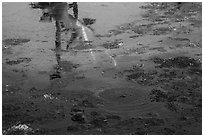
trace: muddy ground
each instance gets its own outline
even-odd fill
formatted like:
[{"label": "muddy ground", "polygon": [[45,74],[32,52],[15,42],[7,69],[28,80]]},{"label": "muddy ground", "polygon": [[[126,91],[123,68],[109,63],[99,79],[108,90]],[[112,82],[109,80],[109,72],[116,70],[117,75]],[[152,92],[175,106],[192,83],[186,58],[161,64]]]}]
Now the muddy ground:
[{"label": "muddy ground", "polygon": [[[64,50],[59,53],[55,51],[55,28],[54,21],[49,23],[38,22],[41,15],[41,10],[30,8],[29,3],[3,3],[2,27],[2,75],[3,79],[2,84],[2,110],[3,134],[113,134],[136,135],[140,134],[144,135],[149,134],[165,134],[169,135],[174,134],[180,135],[187,134],[191,135],[196,134],[202,134],[202,14],[202,7],[201,3],[86,3],[79,3],[79,19],[87,18],[93,21],[90,26],[95,30],[94,44],[90,52],[90,47],[75,45],[71,46],[68,51]],[[64,43],[63,49],[67,49]]]}]

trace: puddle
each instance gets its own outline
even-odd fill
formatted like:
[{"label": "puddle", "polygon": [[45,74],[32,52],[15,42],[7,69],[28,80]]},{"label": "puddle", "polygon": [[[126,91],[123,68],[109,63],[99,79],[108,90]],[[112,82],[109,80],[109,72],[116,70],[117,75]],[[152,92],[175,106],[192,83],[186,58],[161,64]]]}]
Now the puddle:
[{"label": "puddle", "polygon": [[[96,134],[111,135],[122,134],[126,135],[173,134],[201,134],[202,120],[202,61],[193,57],[200,58],[201,54],[201,26],[202,20],[201,15],[202,3],[93,3],[50,3],[46,2],[40,4],[32,3],[30,9],[28,3],[3,3],[3,46],[4,53],[12,51],[12,54],[5,54],[3,68],[3,83],[2,126],[3,134],[37,134],[41,135],[66,134]],[[27,46],[13,47],[30,42]],[[28,35],[32,39],[25,39]],[[43,39],[39,39],[42,34]],[[175,56],[181,54],[183,56]]]},{"label": "puddle", "polygon": [[26,43],[30,41],[30,39],[6,39],[2,41],[4,42],[3,43],[6,45],[12,45],[10,46],[16,45],[20,45]]}]

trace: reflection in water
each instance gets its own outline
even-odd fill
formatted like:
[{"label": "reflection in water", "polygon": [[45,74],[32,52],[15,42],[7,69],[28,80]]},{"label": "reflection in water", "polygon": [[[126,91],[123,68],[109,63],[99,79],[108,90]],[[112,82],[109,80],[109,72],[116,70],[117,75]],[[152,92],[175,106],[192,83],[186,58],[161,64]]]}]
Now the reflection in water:
[{"label": "reflection in water", "polygon": [[[91,43],[89,40],[85,30],[85,26],[78,20],[78,6],[77,2],[72,2],[74,3],[69,4],[65,2],[40,2],[36,3],[33,3],[31,4],[32,8],[38,8],[42,9],[42,15],[40,19],[41,22],[52,22],[52,19],[56,20],[55,21],[56,33],[55,38],[56,36],[55,43],[55,52],[58,65],[56,68],[56,72],[52,75],[51,74],[50,79],[59,78],[61,78],[60,73],[60,68],[61,56],[60,58],[61,52],[61,43],[62,39],[61,38],[63,33],[65,33],[66,36],[69,33],[67,32],[71,32],[71,34],[70,39],[66,39],[66,48],[68,51],[69,46],[74,43],[77,42],[84,42],[86,45]],[[69,14],[68,11],[70,9],[74,10],[73,11],[73,15]],[[91,51],[91,55],[93,55],[92,49]],[[94,59],[95,61],[95,57],[93,57]],[[81,40],[84,39],[84,41]],[[83,44],[81,43],[80,43],[81,45]]]},{"label": "reflection in water", "polygon": [[55,56],[56,54],[57,65],[55,69],[55,72],[51,75],[50,76],[50,80],[57,78],[61,78],[61,68],[60,64],[61,60],[61,51],[56,51]]},{"label": "reflection in water", "polygon": [[74,22],[71,22],[71,20],[68,20],[67,16],[72,16],[68,14],[67,9],[69,8],[73,8],[73,12],[76,19],[78,18],[78,6],[76,2],[73,3],[68,5],[67,3],[53,3],[51,11],[49,11],[51,15],[55,20],[56,32],[56,38],[55,42],[56,50],[56,54],[55,52],[57,63],[56,71],[52,76],[51,74],[50,79],[59,78],[61,78],[60,69],[61,71],[61,65],[60,67],[61,61],[61,36],[62,28],[65,27],[65,30],[72,30],[71,37],[69,41],[67,41],[67,50],[69,46],[77,37],[77,31],[75,26],[73,27]]},{"label": "reflection in water", "polygon": [[[56,32],[56,37],[55,41],[56,51],[56,56],[59,68],[58,66],[56,69],[56,73],[51,76],[53,80],[53,78],[60,78],[60,63],[61,41],[61,37],[64,32],[66,36],[70,31],[71,33],[70,39],[66,39],[66,48],[68,51],[68,49],[71,44],[79,42],[80,46],[83,46],[84,49],[86,46],[91,47],[88,49],[89,51],[93,61],[95,62],[96,58],[94,52],[92,48],[91,49],[93,40],[90,40],[90,35],[87,35],[87,31],[88,32],[94,33],[93,30],[86,26],[78,20],[78,6],[77,2],[72,2],[74,3],[69,4],[65,2],[40,2],[35,5],[39,6],[37,7],[42,9],[42,11],[43,15],[41,16],[40,21],[49,22],[51,22],[53,18],[55,22]],[[93,24],[96,20],[94,19],[84,18],[84,24],[88,25]],[[105,51],[106,55],[108,55],[113,62],[113,66],[117,66],[117,62],[116,61],[113,57],[108,54],[108,51]],[[69,14],[68,10],[72,9],[73,11],[73,15]]]},{"label": "reflection in water", "polygon": [[[69,23],[71,24],[71,21],[65,19],[70,19],[65,17],[69,16],[69,15],[67,11],[68,7],[67,3],[54,3],[56,4],[51,11],[51,15],[53,16],[56,21],[55,23],[56,29],[56,38],[55,42],[56,48],[56,54],[55,52],[57,62],[56,73],[50,76],[50,79],[57,78],[61,78],[60,69],[61,71],[60,61],[61,63],[61,37],[62,27],[66,26],[65,27],[65,29],[69,30],[70,28],[71,30],[73,25],[66,25]],[[76,39],[77,35],[77,31],[73,29],[71,35],[71,37],[69,41],[67,41],[67,50],[70,44]],[[69,6],[69,8],[73,8],[73,10],[75,18],[78,18],[78,7],[76,1]],[[74,26],[73,28],[75,28]]]},{"label": "reflection in water", "polygon": [[[74,3],[69,4],[65,2],[39,2],[37,3],[33,3],[31,4],[32,8],[38,8],[42,9],[42,14],[44,14],[40,17],[40,21],[43,22],[52,22],[52,18],[53,19],[55,20],[56,30],[56,45],[57,47],[61,46],[61,36],[64,31],[66,35],[69,32],[71,32],[71,38],[68,40],[66,40],[67,44],[67,50],[69,46],[70,45],[76,41],[77,41],[77,38],[82,39],[80,34],[81,28],[82,25],[78,23],[78,6],[77,2],[72,2]],[[68,10],[72,8],[73,10],[73,15],[69,14],[68,11]]]},{"label": "reflection in water", "polygon": [[[77,38],[79,35],[79,29],[76,24],[76,21],[78,17],[78,7],[77,2],[72,2],[74,3],[69,4],[65,2],[38,2],[40,3],[36,3],[35,5],[42,9],[42,14],[43,14],[40,19],[40,21],[47,22],[51,22],[53,17],[54,21],[55,19],[56,33],[55,38],[56,36],[55,43],[55,52],[57,63],[54,74],[50,75],[50,80],[57,78],[61,78],[61,65],[60,67],[61,61],[61,38],[62,32],[65,32],[66,35],[68,31],[71,31],[71,38],[65,42],[67,42],[67,50],[69,46],[69,45],[73,43]],[[71,7],[73,10],[74,17],[68,13],[68,11]]]},{"label": "reflection in water", "polygon": [[[71,30],[71,38],[65,42],[67,42],[67,50],[69,46],[70,45],[76,41],[78,37],[81,41],[82,39],[82,35],[84,39],[84,44],[89,45],[91,44],[91,41],[89,41],[88,37],[85,30],[85,26],[80,23],[77,19],[78,19],[78,6],[76,2],[75,2],[70,5],[70,3],[68,7],[67,3],[58,3],[54,6],[50,12],[52,17],[56,20],[56,48],[59,47],[60,47],[61,35],[62,30],[61,30],[63,25],[64,29],[64,31],[68,31]],[[69,8],[73,8],[73,11],[74,17],[67,12],[67,7]],[[92,57],[95,62],[95,56],[92,50],[93,49],[89,49]]]},{"label": "reflection in water", "polygon": [[[49,14],[55,19],[56,23],[56,47],[59,47],[61,44],[61,33],[64,32],[67,34],[68,31],[71,31],[71,38],[68,40],[66,40],[67,44],[67,50],[69,46],[69,45],[73,43],[77,38],[79,36],[80,30],[77,26],[76,24],[76,20],[78,17],[78,7],[76,2],[72,3],[73,4],[69,4],[62,2],[60,3],[52,3],[51,7],[50,5],[50,10],[48,10]],[[73,8],[73,12],[75,17],[74,17],[68,13],[67,9],[70,9],[68,8]]]}]

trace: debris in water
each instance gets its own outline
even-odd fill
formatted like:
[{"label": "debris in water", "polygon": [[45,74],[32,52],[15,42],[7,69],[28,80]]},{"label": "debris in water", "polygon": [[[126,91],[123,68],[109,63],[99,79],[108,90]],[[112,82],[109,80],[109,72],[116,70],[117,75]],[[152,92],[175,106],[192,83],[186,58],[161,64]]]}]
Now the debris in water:
[{"label": "debris in water", "polygon": [[19,124],[21,123],[17,124],[8,129],[3,131],[3,134],[6,135],[12,135],[19,134],[17,135],[22,134],[20,135],[33,134],[34,133],[33,129],[28,126],[30,125],[23,124]]},{"label": "debris in water", "polygon": [[[55,99],[55,97],[54,97],[50,94],[45,94],[43,95],[45,99],[52,99],[50,100]],[[58,98],[56,98],[56,99],[57,99]]]}]

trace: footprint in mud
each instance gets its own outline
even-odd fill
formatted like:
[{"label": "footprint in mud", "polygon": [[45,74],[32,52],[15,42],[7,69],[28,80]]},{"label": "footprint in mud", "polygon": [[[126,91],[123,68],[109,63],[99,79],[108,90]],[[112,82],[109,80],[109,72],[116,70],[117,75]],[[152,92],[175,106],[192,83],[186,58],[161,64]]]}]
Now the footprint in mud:
[{"label": "footprint in mud", "polygon": [[6,63],[9,65],[16,65],[24,62],[27,63],[28,63],[33,59],[29,58],[19,58],[16,60],[9,60],[7,59]]},{"label": "footprint in mud", "polygon": [[144,35],[140,34],[136,34],[128,37],[132,39],[134,39]]},{"label": "footprint in mud", "polygon": [[143,35],[149,33],[152,29],[153,24],[149,23],[151,24],[144,24],[136,26],[135,25],[130,29],[135,33],[141,35]]},{"label": "footprint in mud", "polygon": [[168,37],[168,39],[178,41],[185,41],[189,42],[191,41],[187,38],[183,38],[175,37]]},{"label": "footprint in mud", "polygon": [[172,28],[168,27],[158,27],[160,28],[156,28],[152,30],[152,35],[165,35],[171,33],[173,31]]},{"label": "footprint in mud", "polygon": [[30,39],[7,39],[3,40],[3,43],[6,45],[18,45],[26,43],[30,41]]},{"label": "footprint in mud", "polygon": [[99,45],[107,49],[115,49],[120,48],[123,44],[122,39],[115,39],[114,41],[110,42],[109,41],[101,45]]},{"label": "footprint in mud", "polygon": [[156,47],[152,48],[149,48],[149,50],[157,50],[161,52],[167,52],[167,50],[163,47]]}]

